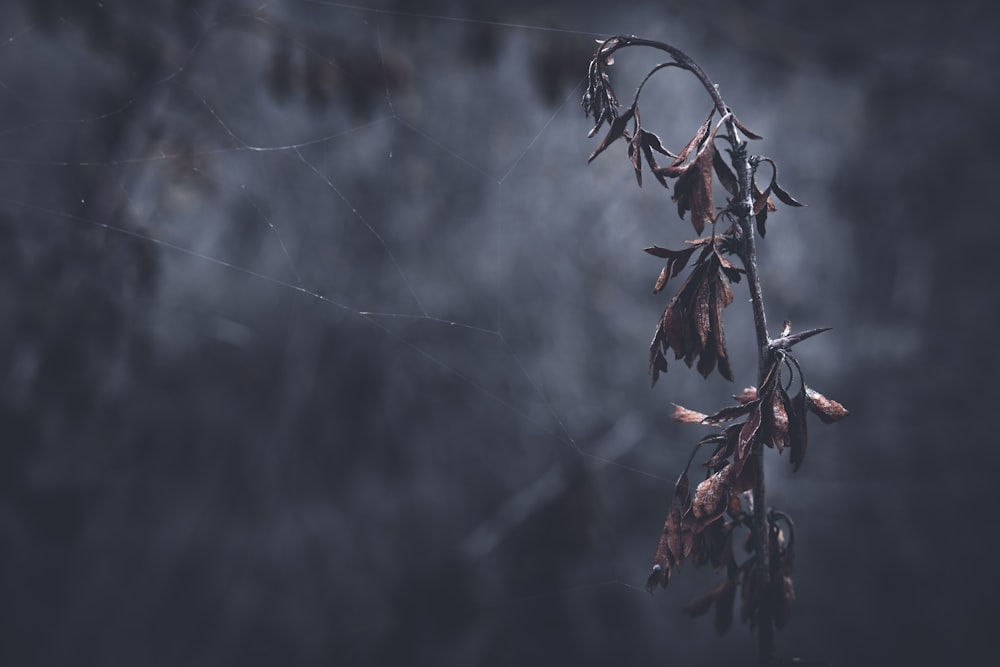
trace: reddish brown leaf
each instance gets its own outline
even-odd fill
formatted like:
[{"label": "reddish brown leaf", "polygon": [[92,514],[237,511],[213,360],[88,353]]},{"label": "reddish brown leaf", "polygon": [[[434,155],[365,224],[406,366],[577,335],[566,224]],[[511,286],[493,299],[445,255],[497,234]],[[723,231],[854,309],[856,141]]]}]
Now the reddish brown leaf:
[{"label": "reddish brown leaf", "polygon": [[628,155],[633,165],[638,187],[642,188],[642,175],[640,154],[641,150],[641,134],[637,131],[633,136],[629,137],[628,133],[624,133],[629,142],[628,147]]},{"label": "reddish brown leaf", "polygon": [[699,484],[696,489],[694,498],[692,502],[692,514],[704,526],[719,518],[725,511],[728,505],[730,466],[711,475]]},{"label": "reddish brown leaf", "polygon": [[725,341],[722,317],[722,309],[730,304],[734,298],[731,290],[723,278],[719,277],[713,282],[712,301],[710,315],[710,324],[713,335],[713,341],[718,361],[719,374],[728,380],[733,382],[733,376],[728,357]]},{"label": "reddish brown leaf", "polygon": [[756,140],[760,140],[764,138],[748,128],[737,118],[733,116],[733,121],[737,128],[741,130],[749,139]]},{"label": "reddish brown leaf", "polygon": [[733,398],[743,404],[748,403],[757,399],[757,391],[755,387],[751,386],[744,389],[742,393],[738,395],[734,395]]},{"label": "reddish brown leaf", "polygon": [[789,426],[788,411],[789,399],[783,387],[779,386],[771,393],[769,403],[767,431],[771,442],[780,454],[789,444]]},{"label": "reddish brown leaf", "polygon": [[683,536],[683,522],[680,510],[676,503],[673,503],[664,528],[667,532],[667,546],[669,550],[671,566],[679,565],[682,561],[684,557]]},{"label": "reddish brown leaf", "polygon": [[704,417],[701,423],[716,425],[733,420],[749,412],[756,407],[757,402],[755,399],[737,406],[726,407],[711,415]]},{"label": "reddish brown leaf", "polygon": [[678,178],[674,188],[673,200],[677,202],[678,215],[683,218],[686,211],[691,210],[691,223],[697,234],[702,234],[706,225],[711,224],[715,219],[712,192],[713,150],[708,149],[713,146],[712,139],[714,132],[691,163]]},{"label": "reddish brown leaf", "polygon": [[732,196],[738,196],[739,186],[736,176],[731,169],[717,148],[713,144],[713,166],[721,184]]},{"label": "reddish brown leaf", "polygon": [[702,413],[688,409],[678,405],[674,404],[674,411],[671,418],[675,421],[686,423],[703,423],[708,416]]},{"label": "reddish brown leaf", "polygon": [[669,275],[669,271],[670,265],[666,264],[661,271],[654,285],[653,292],[654,294],[658,293],[662,290],[666,283],[668,279]]},{"label": "reddish brown leaf", "polygon": [[835,400],[829,399],[822,395],[807,387],[806,390],[808,401],[808,409],[819,416],[819,417],[826,424],[833,423],[850,415],[849,411],[841,404]]},{"label": "reddish brown leaf", "polygon": [[592,161],[615,141],[623,136],[628,123],[632,118],[636,108],[633,106],[627,110],[624,114],[614,119],[611,124],[608,132],[601,142],[588,159],[588,163]]},{"label": "reddish brown leaf", "polygon": [[676,166],[682,164],[687,158],[691,151],[699,147],[708,136],[711,126],[711,121],[716,110],[713,107],[710,111],[706,119],[686,146],[677,156],[671,166]]},{"label": "reddish brown leaf", "polygon": [[742,462],[746,461],[749,456],[752,446],[762,421],[761,406],[760,402],[757,402],[747,419],[741,427],[736,455],[736,459]]}]

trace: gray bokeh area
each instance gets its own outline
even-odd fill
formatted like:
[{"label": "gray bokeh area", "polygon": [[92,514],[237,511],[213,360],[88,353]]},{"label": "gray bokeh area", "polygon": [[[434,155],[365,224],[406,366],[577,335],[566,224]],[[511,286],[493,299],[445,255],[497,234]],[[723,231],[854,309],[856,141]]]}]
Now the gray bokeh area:
[{"label": "gray bokeh area", "polygon": [[[745,286],[724,319],[736,382],[703,377],[676,361],[652,391],[646,371],[649,338],[671,291],[651,294],[661,264],[643,246],[678,247],[695,233],[651,177],[638,189],[623,144],[586,164],[595,144],[578,103],[595,36],[628,32],[673,43],[701,62],[743,122],[766,137],[753,148],[776,160],[784,187],[809,206],[773,213],[759,253],[770,324],[835,328],[797,348],[810,385],[849,406],[852,416],[833,427],[811,421],[809,455],[800,471],[768,451],[769,501],[795,518],[797,605],[777,640],[780,653],[842,666],[976,664],[991,645],[998,587],[995,505],[996,300],[992,278],[998,235],[990,193],[996,181],[997,12],[985,3],[770,2],[538,3],[223,1],[18,0],[1,4],[0,23],[0,663],[12,665],[754,665],[755,635],[737,622],[724,638],[681,609],[715,583],[718,575],[686,565],[653,597],[642,589],[675,480],[702,430],[670,422],[672,402],[711,413],[752,381],[756,366]],[[710,104],[694,79],[667,69],[644,92],[642,122],[678,150],[702,120]],[[617,90],[628,100],[656,54],[627,50],[613,67]]]}]

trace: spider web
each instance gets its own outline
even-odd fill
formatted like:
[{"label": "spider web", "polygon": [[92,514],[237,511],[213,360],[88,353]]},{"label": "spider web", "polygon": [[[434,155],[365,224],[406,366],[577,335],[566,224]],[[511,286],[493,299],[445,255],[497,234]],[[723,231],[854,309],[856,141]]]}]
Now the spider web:
[{"label": "spider web", "polygon": [[[609,607],[626,615],[636,638],[650,637],[661,618],[638,593],[660,504],[687,451],[664,452],[665,398],[647,390],[643,350],[660,300],[639,298],[658,269],[632,260],[655,234],[664,194],[644,192],[638,204],[620,194],[632,177],[620,163],[584,166],[588,145],[578,104],[586,60],[599,34],[576,25],[614,26],[611,17],[526,15],[533,23],[479,19],[463,13],[381,8],[313,0],[194,3],[142,12],[112,3],[8,9],[1,72],[0,195],[8,268],[9,332],[4,416],[47,425],[18,463],[35,499],[58,497],[73,576],[45,587],[61,614],[44,658],[70,650],[98,663],[143,662],[145,648],[178,634],[184,641],[166,657],[253,663],[269,652],[307,663],[335,657],[380,662],[416,654],[472,665],[505,638],[542,648],[507,649],[507,662],[549,656],[565,639],[562,656],[612,650],[601,634]],[[164,627],[135,640],[109,641],[158,620]],[[105,610],[101,630],[87,631],[87,607]],[[681,103],[675,113],[699,118],[704,105]],[[554,623],[549,639],[538,639],[530,623]],[[49,552],[28,539],[18,558]],[[693,380],[677,377],[677,394],[687,394]]]}]

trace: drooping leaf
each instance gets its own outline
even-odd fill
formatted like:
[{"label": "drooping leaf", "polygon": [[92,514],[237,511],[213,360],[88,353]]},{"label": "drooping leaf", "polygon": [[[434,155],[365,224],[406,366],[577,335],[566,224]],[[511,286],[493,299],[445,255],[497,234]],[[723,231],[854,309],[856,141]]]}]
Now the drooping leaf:
[{"label": "drooping leaf", "polygon": [[764,138],[762,136],[752,131],[743,124],[739,119],[734,116],[733,121],[737,128],[741,130],[749,139],[756,140],[760,140]]},{"label": "drooping leaf", "polygon": [[634,106],[627,110],[624,114],[614,119],[611,123],[610,129],[601,142],[588,159],[588,163],[593,161],[596,157],[610,146],[613,142],[622,137],[629,121],[633,117],[635,110]]},{"label": "drooping leaf", "polygon": [[789,424],[789,438],[790,460],[794,471],[798,470],[805,458],[808,441],[806,418],[807,404],[806,394],[803,387],[790,401],[791,408],[788,412]]},{"label": "drooping leaf", "polygon": [[742,465],[749,457],[753,443],[754,442],[762,420],[761,409],[761,403],[757,402],[754,406],[747,419],[741,427],[736,455],[736,460]]},{"label": "drooping leaf", "polygon": [[710,325],[713,336],[713,341],[717,358],[718,368],[720,375],[729,381],[733,381],[733,374],[729,363],[724,334],[722,318],[722,309],[731,304],[733,299],[733,293],[723,278],[718,277],[713,283],[710,313]]},{"label": "drooping leaf", "polygon": [[802,204],[780,187],[776,181],[772,181],[770,189],[780,201],[789,206],[798,207],[805,206]]},{"label": "drooping leaf", "polygon": [[642,173],[640,155],[641,150],[640,139],[640,134],[637,130],[630,138],[627,133],[625,135],[628,140],[628,155],[633,165],[638,187],[642,188]]},{"label": "drooping leaf", "polygon": [[819,416],[824,423],[833,423],[850,415],[849,411],[841,404],[835,400],[829,399],[817,392],[807,387],[806,392],[808,400],[808,409]]},{"label": "drooping leaf", "polygon": [[780,454],[790,444],[788,411],[790,401],[783,387],[779,385],[771,392],[769,403],[767,430],[771,442]]},{"label": "drooping leaf", "polygon": [[730,466],[712,474],[697,486],[693,500],[691,510],[694,517],[699,520],[702,527],[721,517],[728,505],[729,491]]},{"label": "drooping leaf", "polygon": [[700,236],[706,226],[715,220],[712,192],[713,156],[715,154],[714,139],[718,127],[717,125],[699,149],[695,157],[679,176],[675,185],[672,199],[677,203],[678,214],[682,219],[686,211],[691,210],[691,224]]},{"label": "drooping leaf", "polygon": [[737,196],[739,189],[737,178],[721,154],[717,147],[713,146],[713,166],[721,184],[732,196]]}]

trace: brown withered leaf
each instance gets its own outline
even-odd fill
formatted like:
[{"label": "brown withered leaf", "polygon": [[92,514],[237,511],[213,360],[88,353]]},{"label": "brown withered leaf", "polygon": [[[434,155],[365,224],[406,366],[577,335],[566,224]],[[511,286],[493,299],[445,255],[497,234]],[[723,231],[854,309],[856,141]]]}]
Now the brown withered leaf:
[{"label": "brown withered leaf", "polygon": [[766,234],[766,222],[768,213],[776,210],[776,206],[770,196],[770,187],[761,193],[754,179],[753,186],[753,214],[758,232],[763,239]]},{"label": "brown withered leaf", "polygon": [[720,182],[730,195],[737,196],[739,188],[737,177],[723,157],[718,148],[713,145],[713,166]]},{"label": "brown withered leaf", "polygon": [[654,289],[654,293],[661,291],[665,284],[669,279],[677,276],[685,267],[688,263],[691,257],[701,244],[696,244],[680,250],[674,250],[655,245],[650,247],[644,248],[645,253],[668,260]]},{"label": "brown withered leaf", "polygon": [[751,386],[744,388],[742,394],[734,395],[733,398],[743,404],[748,403],[757,399],[757,391],[756,387]]},{"label": "brown withered leaf", "polygon": [[789,423],[789,437],[790,461],[795,472],[799,469],[805,457],[808,441],[806,418],[807,404],[806,394],[803,388],[790,400],[788,413]]},{"label": "brown withered leaf", "polygon": [[675,421],[685,423],[704,423],[704,420],[708,417],[705,414],[674,404],[674,411],[671,418]]},{"label": "brown withered leaf", "polygon": [[698,520],[702,527],[720,518],[728,506],[729,494],[729,486],[731,471],[731,465],[721,470],[712,474],[697,486],[691,509],[694,518]]},{"label": "brown withered leaf", "polygon": [[739,119],[734,116],[733,121],[737,128],[741,130],[749,139],[756,140],[760,140],[764,138],[762,136],[754,132],[745,126]]},{"label": "brown withered leaf", "polygon": [[683,219],[685,211],[691,211],[691,224],[700,236],[706,225],[714,223],[715,217],[712,190],[713,157],[715,153],[714,139],[719,126],[717,126],[707,137],[693,160],[684,167],[675,184],[672,198],[677,204],[678,215]]},{"label": "brown withered leaf", "polygon": [[596,157],[610,146],[615,141],[623,136],[628,123],[632,118],[635,112],[635,106],[628,109],[624,114],[616,118],[611,122],[609,130],[601,142],[588,159],[588,163],[593,161]]},{"label": "brown withered leaf", "polygon": [[633,165],[638,187],[642,188],[642,173],[640,156],[641,148],[641,131],[636,131],[631,137],[626,132],[625,136],[628,141],[628,156]]},{"label": "brown withered leaf", "polygon": [[833,423],[850,415],[849,411],[841,404],[835,400],[829,399],[817,392],[807,387],[806,391],[808,402],[808,409],[814,413],[825,423]]},{"label": "brown withered leaf", "polygon": [[[712,279],[700,281],[694,295],[692,314],[694,329],[698,337],[700,350],[704,350],[707,345],[711,331],[711,323],[710,318]],[[706,377],[713,369],[709,368],[707,372],[701,373]]]},{"label": "brown withered leaf", "polygon": [[711,437],[717,444],[712,456],[701,465],[714,472],[720,470],[725,466],[735,450],[735,440],[723,434],[718,434]]},{"label": "brown withered leaf", "polygon": [[717,360],[719,373],[729,381],[733,381],[733,374],[729,363],[724,334],[722,318],[722,309],[731,304],[733,300],[732,290],[721,276],[717,276],[713,282],[712,291],[712,300],[710,312],[710,325],[713,335],[713,339]]},{"label": "brown withered leaf", "polygon": [[778,385],[770,394],[767,416],[767,425],[768,437],[780,454],[790,443],[788,411],[790,400],[782,386]]},{"label": "brown withered leaf", "polygon": [[749,457],[753,443],[761,424],[762,416],[761,403],[758,401],[753,407],[747,419],[743,424],[740,431],[738,445],[736,453],[736,460],[741,463],[745,462]]},{"label": "brown withered leaf", "polygon": [[682,561],[684,557],[683,537],[684,527],[683,516],[677,504],[673,503],[664,528],[667,532],[667,546],[669,550],[670,558],[670,562],[672,567],[679,565]]},{"label": "brown withered leaf", "polygon": [[712,425],[716,425],[733,420],[749,412],[756,407],[756,398],[752,400],[737,406],[730,406],[722,409],[711,415],[705,416],[700,422]]}]

